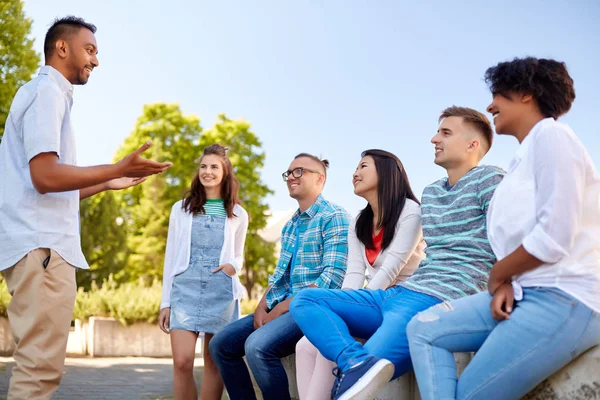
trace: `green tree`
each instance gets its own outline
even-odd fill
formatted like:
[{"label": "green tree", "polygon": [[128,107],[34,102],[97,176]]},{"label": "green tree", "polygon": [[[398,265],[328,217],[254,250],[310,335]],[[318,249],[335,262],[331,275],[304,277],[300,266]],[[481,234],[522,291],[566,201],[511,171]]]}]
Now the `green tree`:
[{"label": "green tree", "polygon": [[[229,156],[241,185],[240,198],[250,217],[245,256],[245,272],[242,281],[252,297],[257,285],[266,286],[268,274],[274,269],[275,263],[274,251],[275,245],[262,239],[257,232],[265,226],[268,207],[265,202],[265,197],[272,192],[260,179],[260,172],[264,164],[265,154],[261,150],[261,144],[258,138],[250,129],[250,124],[242,120],[230,120],[222,113],[213,127],[203,133],[198,117],[183,115],[178,105],[168,104],[152,104],[144,107],[143,114],[138,120],[135,128],[118,151],[114,160],[119,159],[137,148],[150,138],[154,144],[145,156],[158,160],[168,160],[174,163],[165,173],[151,177],[141,185],[119,192],[115,192],[115,196],[120,196],[120,215],[123,219],[124,230],[127,234],[127,248],[126,267],[114,276],[117,281],[144,279],[149,282],[162,276],[169,217],[172,205],[182,198],[198,168],[196,161],[204,147],[214,143],[220,143],[230,148]],[[126,258],[120,256],[119,261]]]},{"label": "green tree", "polygon": [[90,271],[78,271],[77,278],[78,287],[82,287],[86,290],[90,290],[93,280],[100,284],[112,274],[120,273],[127,259],[126,234],[124,222],[120,215],[120,208],[113,192],[107,191],[83,200],[80,206],[82,249],[90,266]]},{"label": "green tree", "polygon": [[23,11],[23,0],[1,0],[0,5],[0,142],[4,132],[5,124],[13,98],[19,87],[28,81],[36,70],[40,62],[40,58],[33,48],[34,41],[28,37],[30,33],[32,23],[31,19],[26,17]]},{"label": "green tree", "polygon": [[249,297],[253,297],[257,285],[263,287],[267,286],[268,274],[274,270],[276,259],[274,253],[276,244],[265,241],[257,232],[266,226],[268,206],[265,201],[266,196],[273,192],[261,181],[260,172],[264,165],[265,154],[262,150],[262,145],[259,139],[250,129],[250,124],[244,120],[230,120],[224,114],[220,114],[214,126],[210,129],[205,131],[200,140],[200,149],[217,142],[230,148],[229,156],[241,187],[240,192],[240,198],[242,205],[247,211],[250,217],[247,238],[245,246],[245,262],[243,275],[241,279],[248,292]]},{"label": "green tree", "polygon": [[114,277],[119,281],[143,279],[150,283],[155,277],[162,277],[163,266],[170,211],[173,204],[180,199],[189,187],[192,177],[197,168],[195,161],[200,154],[198,144],[202,131],[198,116],[183,115],[178,104],[167,104],[159,103],[144,106],[143,113],[138,120],[134,129],[117,152],[115,161],[132,152],[148,140],[152,140],[153,145],[144,156],[156,160],[167,160],[172,162],[173,166],[163,173],[151,177],[141,185],[119,192],[121,212],[127,234],[127,244],[128,250],[127,267]]}]

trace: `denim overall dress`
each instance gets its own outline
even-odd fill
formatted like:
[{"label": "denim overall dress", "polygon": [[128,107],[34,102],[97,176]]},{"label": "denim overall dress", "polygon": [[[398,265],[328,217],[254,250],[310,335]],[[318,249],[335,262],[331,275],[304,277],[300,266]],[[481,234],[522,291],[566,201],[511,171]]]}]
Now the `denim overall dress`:
[{"label": "denim overall dress", "polygon": [[175,329],[203,333],[215,333],[231,322],[239,318],[239,308],[238,301],[233,298],[232,279],[222,270],[215,273],[211,272],[220,265],[220,257],[224,239],[226,218],[200,214],[193,216],[191,241],[190,260],[187,269],[174,277],[171,295],[170,329]]}]

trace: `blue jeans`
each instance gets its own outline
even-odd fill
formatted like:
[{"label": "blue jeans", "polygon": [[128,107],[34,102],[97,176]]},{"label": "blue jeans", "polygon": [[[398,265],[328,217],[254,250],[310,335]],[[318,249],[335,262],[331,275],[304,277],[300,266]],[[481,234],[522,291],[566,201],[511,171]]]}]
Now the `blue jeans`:
[{"label": "blue jeans", "polygon": [[303,334],[288,312],[261,327],[255,331],[253,326],[254,322],[254,315],[249,315],[226,326],[213,337],[209,345],[209,351],[222,377],[229,396],[231,400],[244,399],[256,399],[252,383],[247,366],[243,359],[244,355],[265,400],[273,399],[280,400],[290,399],[288,379],[280,359],[294,353],[296,343],[302,338]]},{"label": "blue jeans", "polygon": [[[391,361],[395,367],[395,378],[412,369],[406,333],[406,326],[414,315],[440,302],[440,300],[431,296],[406,289],[398,286],[387,290],[346,290],[314,289],[301,291],[291,302],[290,312],[308,339],[321,353],[326,358],[337,363],[342,373],[372,355]],[[364,345],[354,339],[354,337],[368,339]]]},{"label": "blue jeans", "polygon": [[[493,319],[490,308],[491,296],[486,292],[436,306],[417,315],[408,326],[410,349],[422,399],[518,399],[533,389],[542,381],[588,349],[600,343],[600,315],[566,293],[556,288],[524,288],[524,297],[513,309],[510,319],[500,322]],[[474,352],[478,352],[458,380],[453,352]]]}]

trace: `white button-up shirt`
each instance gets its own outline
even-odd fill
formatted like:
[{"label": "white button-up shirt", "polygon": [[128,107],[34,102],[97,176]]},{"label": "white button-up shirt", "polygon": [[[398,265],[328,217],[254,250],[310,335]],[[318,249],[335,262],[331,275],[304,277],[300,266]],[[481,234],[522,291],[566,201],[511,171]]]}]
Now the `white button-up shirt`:
[{"label": "white button-up shirt", "polygon": [[497,188],[489,208],[488,221],[488,238],[499,261],[522,245],[531,254],[545,263],[539,267],[512,278],[516,300],[522,299],[522,287],[556,287],[573,296],[595,311],[600,312],[600,178],[588,153],[573,131],[567,126],[550,118],[538,122],[522,142],[503,180]]},{"label": "white button-up shirt", "polygon": [[73,87],[61,73],[49,66],[43,66],[38,76],[19,89],[13,101],[5,126],[5,132],[0,145],[0,271],[11,267],[32,250],[39,248],[51,248],[76,268],[89,268],[81,249],[79,218],[79,191],[40,194],[33,186],[29,168],[29,161],[40,153],[53,152],[58,155],[60,164],[76,165],[75,143],[71,121],[71,112]]}]

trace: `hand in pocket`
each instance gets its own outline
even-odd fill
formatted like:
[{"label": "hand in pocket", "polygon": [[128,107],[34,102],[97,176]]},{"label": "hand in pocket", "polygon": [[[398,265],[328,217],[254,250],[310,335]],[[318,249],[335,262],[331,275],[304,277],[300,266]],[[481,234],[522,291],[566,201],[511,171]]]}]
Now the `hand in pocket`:
[{"label": "hand in pocket", "polygon": [[215,273],[219,271],[223,270],[224,273],[229,276],[232,277],[236,275],[236,272],[234,268],[231,264],[227,263],[222,265],[221,265],[211,272]]}]

